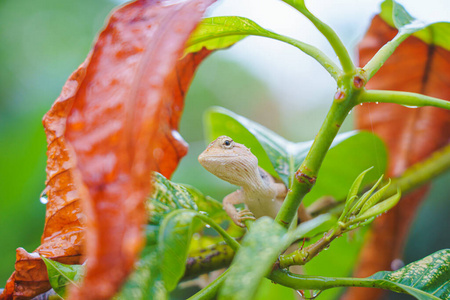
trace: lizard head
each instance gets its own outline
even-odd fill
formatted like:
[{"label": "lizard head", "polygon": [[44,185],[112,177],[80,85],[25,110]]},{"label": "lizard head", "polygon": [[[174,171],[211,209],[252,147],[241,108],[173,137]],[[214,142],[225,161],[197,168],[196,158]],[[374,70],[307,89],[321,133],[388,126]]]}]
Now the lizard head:
[{"label": "lizard head", "polygon": [[258,176],[258,159],[252,154],[250,150],[242,144],[237,143],[227,136],[220,136],[215,140],[202,152],[198,158],[199,161],[202,166],[211,173],[228,182],[235,185],[242,186],[253,180],[254,176]]}]

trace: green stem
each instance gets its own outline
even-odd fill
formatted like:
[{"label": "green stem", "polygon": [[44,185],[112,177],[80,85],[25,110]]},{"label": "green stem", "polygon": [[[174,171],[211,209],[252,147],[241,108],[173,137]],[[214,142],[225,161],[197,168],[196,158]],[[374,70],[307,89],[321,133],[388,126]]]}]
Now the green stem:
[{"label": "green stem", "polygon": [[299,49],[306,54],[310,56],[323,66],[328,73],[337,81],[342,72],[338,66],[325,54],[319,49],[313,46],[308,44],[286,36],[271,32],[270,34],[264,35],[260,35],[270,38],[287,43]]},{"label": "green stem", "polygon": [[197,214],[196,217],[200,219],[204,222],[211,226],[211,228],[215,229],[223,238],[226,243],[236,252],[239,249],[240,245],[234,238],[229,235],[226,231],[210,218],[202,214]]},{"label": "green stem", "polygon": [[375,75],[377,71],[381,68],[385,61],[392,55],[395,50],[410,34],[402,32],[399,32],[394,38],[383,46],[372,58],[363,68],[366,72],[367,81]]},{"label": "green stem", "polygon": [[303,249],[299,249],[289,254],[284,255],[280,255],[279,260],[280,268],[286,268],[293,265],[304,265],[313,259],[318,254],[323,250],[328,248],[333,240],[339,236],[344,232],[339,228],[334,228],[329,231],[320,239],[316,242]]},{"label": "green stem", "polygon": [[393,196],[399,187],[403,193],[405,193],[419,187],[434,178],[450,169],[450,145],[448,145],[435,152],[428,158],[425,161],[417,163],[403,173],[401,177],[393,179],[391,184],[385,192],[385,197]]},{"label": "green stem", "polygon": [[[316,47],[311,45],[289,37],[272,32],[268,30],[262,31],[248,31],[243,33],[242,31],[229,31],[222,33],[218,33],[214,34],[214,38],[220,38],[239,35],[238,36],[246,35],[249,36],[257,36],[269,38],[283,42],[291,45],[297,48],[306,54],[310,56],[322,65],[335,80],[337,81],[342,72],[341,71],[338,65],[337,65],[325,54],[321,50]],[[202,39],[196,39],[194,43],[186,45],[191,46],[196,43],[200,43],[206,41],[210,39],[209,37]]]},{"label": "green stem", "polygon": [[[410,192],[442,174],[450,169],[450,145],[436,151],[427,159],[414,165],[406,170],[401,177],[393,178],[390,186],[386,190],[383,197],[390,197],[397,193],[399,187],[403,194]],[[309,212],[314,216],[332,211],[333,209],[333,214],[341,215],[344,209],[345,199],[336,200],[328,198],[322,198],[313,203],[318,208],[314,208]],[[372,183],[361,191],[360,195],[369,190],[372,185]],[[387,183],[386,180],[383,185]],[[318,201],[324,203],[317,203]]]},{"label": "green stem", "polygon": [[187,299],[190,300],[195,300],[214,299],[216,297],[218,290],[221,286],[227,277],[227,275],[230,269],[228,269],[207,286],[191,297]]},{"label": "green stem", "polygon": [[345,73],[350,73],[354,72],[355,68],[350,56],[349,53],[336,33],[332,28],[320,20],[311,13],[305,6],[304,1],[292,0],[282,0],[285,2],[294,7],[313,23],[316,28],[323,34],[330,44],[338,57]]},{"label": "green stem", "polygon": [[450,109],[450,101],[448,101],[416,93],[395,91],[377,90],[367,90],[360,95],[359,102],[361,103],[374,102],[389,103],[393,103],[417,107],[426,106],[432,106],[446,109]]},{"label": "green stem", "polygon": [[204,249],[200,249],[194,253],[190,253],[187,260],[185,272],[183,276],[182,280],[186,280],[197,277],[200,275],[208,273],[219,269],[224,268],[229,266],[235,254],[231,247],[226,244],[220,244]]},{"label": "green stem", "polygon": [[354,99],[359,93],[351,93],[342,101],[335,100],[332,105],[320,130],[312,146],[309,151],[307,156],[298,170],[296,174],[296,180],[294,180],[279,212],[275,220],[287,228],[292,221],[303,198],[310,190],[314,185],[318,173],[324,158],[327,152],[339,130],[340,127],[353,106]]},{"label": "green stem", "polygon": [[[269,276],[270,279],[282,285],[298,290],[324,290],[337,287],[359,287],[382,288],[386,288],[386,281],[367,278],[359,278],[331,277],[315,276],[294,274],[287,271],[278,269],[272,272]],[[396,292],[402,292],[399,288]],[[393,290],[390,286],[389,290]]]}]

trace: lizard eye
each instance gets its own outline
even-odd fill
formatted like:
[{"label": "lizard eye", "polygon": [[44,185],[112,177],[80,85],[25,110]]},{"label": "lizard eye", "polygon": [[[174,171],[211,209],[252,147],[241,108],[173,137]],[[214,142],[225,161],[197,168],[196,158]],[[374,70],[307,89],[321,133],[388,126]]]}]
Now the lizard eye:
[{"label": "lizard eye", "polygon": [[225,140],[224,140],[222,144],[223,148],[228,149],[230,149],[234,147],[234,141],[232,140],[227,139]]}]

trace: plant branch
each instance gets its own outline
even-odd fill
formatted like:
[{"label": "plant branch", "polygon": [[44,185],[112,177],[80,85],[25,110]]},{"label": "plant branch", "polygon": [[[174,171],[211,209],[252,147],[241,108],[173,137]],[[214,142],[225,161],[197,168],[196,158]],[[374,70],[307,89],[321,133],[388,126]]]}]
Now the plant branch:
[{"label": "plant branch", "polygon": [[333,240],[341,235],[344,232],[339,228],[333,228],[328,232],[320,239],[316,242],[303,249],[299,249],[289,254],[284,255],[280,255],[279,262],[280,268],[286,268],[293,265],[304,265],[310,261],[318,254],[323,250],[328,248]]},{"label": "plant branch", "polygon": [[234,252],[229,245],[225,244],[219,244],[208,248],[199,250],[194,253],[190,253],[186,263],[186,268],[182,280],[185,280],[196,277],[202,274],[208,273],[219,269],[224,268],[229,266],[235,254],[235,250]]},{"label": "plant branch", "polygon": [[430,157],[423,161],[415,164],[404,172],[401,177],[393,178],[392,182],[386,191],[385,196],[390,196],[396,193],[397,188],[400,188],[404,193],[409,192],[428,182],[432,179],[442,174],[450,169],[450,145],[448,145],[434,152]]},{"label": "plant branch", "polygon": [[315,139],[313,144],[309,151],[307,156],[296,173],[295,178],[290,188],[279,212],[275,220],[279,223],[288,228],[294,217],[303,198],[310,190],[314,186],[320,167],[327,152],[339,130],[340,127],[350,111],[353,107],[352,100],[356,94],[351,92],[347,99],[334,101],[318,134]]},{"label": "plant branch", "polygon": [[416,93],[395,91],[379,90],[367,90],[361,94],[359,101],[360,103],[375,102],[388,103],[392,103],[417,107],[426,106],[432,106],[446,109],[450,109],[450,101],[448,101]]},{"label": "plant branch", "polygon": [[[406,170],[400,177],[392,178],[391,185],[386,189],[385,194],[386,197],[390,197],[396,193],[399,187],[405,195],[410,192],[442,174],[450,169],[450,145],[448,145],[436,151],[428,158],[421,162],[415,164]],[[315,201],[307,210],[311,215],[315,216],[332,211],[333,209],[333,214],[341,215],[345,199],[335,200],[330,196],[325,196]],[[370,189],[373,184],[370,184],[360,192],[360,196]],[[387,181],[383,181],[383,185],[387,183]]]},{"label": "plant branch", "polygon": [[319,49],[314,46],[308,44],[286,36],[271,32],[270,34],[260,35],[266,37],[270,38],[287,43],[299,49],[306,54],[310,56],[320,63],[331,76],[337,81],[341,73],[340,69],[330,58]]},{"label": "plant branch", "polygon": [[372,58],[363,68],[366,71],[367,81],[375,75],[377,71],[381,68],[385,61],[392,55],[395,50],[406,38],[410,36],[411,33],[399,32],[394,38],[383,46]]},{"label": "plant branch", "polygon": [[200,219],[209,225],[221,235],[226,243],[236,252],[239,249],[240,245],[236,240],[232,237],[219,225],[210,218],[205,215],[201,214],[196,214],[196,217]]},{"label": "plant branch", "polygon": [[230,269],[228,269],[207,286],[189,298],[187,299],[190,300],[213,299],[215,299],[215,295],[216,296],[219,289],[225,280]]},{"label": "plant branch", "polygon": [[309,11],[306,6],[303,0],[282,0],[295,8],[300,12],[313,23],[316,28],[323,34],[330,44],[338,57],[345,73],[350,73],[354,72],[355,68],[350,56],[349,53],[336,33],[332,28],[320,20]]},{"label": "plant branch", "polygon": [[[272,272],[268,277],[279,284],[298,290],[324,290],[337,287],[359,287],[382,288],[386,288],[386,283],[384,280],[370,279],[372,278],[331,277],[315,276],[294,274],[287,271],[278,269]],[[403,294],[402,290],[390,287],[389,289]]]}]

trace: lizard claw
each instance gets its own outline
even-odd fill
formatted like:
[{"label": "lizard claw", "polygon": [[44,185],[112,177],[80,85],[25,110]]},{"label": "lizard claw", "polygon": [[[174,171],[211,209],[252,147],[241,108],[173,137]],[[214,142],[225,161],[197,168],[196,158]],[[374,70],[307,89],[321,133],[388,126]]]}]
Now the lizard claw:
[{"label": "lizard claw", "polygon": [[253,214],[250,210],[246,209],[240,211],[236,214],[235,214],[233,218],[232,218],[235,224],[241,227],[245,228],[245,226],[243,223],[243,221],[248,220],[256,220],[255,216]]}]

